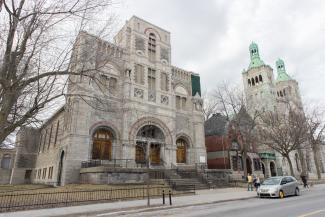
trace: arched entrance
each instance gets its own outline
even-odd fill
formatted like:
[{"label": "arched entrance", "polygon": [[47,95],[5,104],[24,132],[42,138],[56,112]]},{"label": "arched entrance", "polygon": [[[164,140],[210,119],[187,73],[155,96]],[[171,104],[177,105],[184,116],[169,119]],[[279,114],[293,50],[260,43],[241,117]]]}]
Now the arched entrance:
[{"label": "arched entrance", "polygon": [[184,139],[180,138],[178,140],[177,138],[176,144],[177,148],[176,153],[176,162],[179,163],[186,163],[187,143]]},{"label": "arched entrance", "polygon": [[92,159],[105,160],[111,160],[112,158],[112,149],[113,135],[112,131],[106,128],[98,128],[94,133],[92,137],[93,142],[92,153]]},{"label": "arched entrance", "polygon": [[60,157],[60,159],[58,169],[57,184],[59,186],[63,185],[62,184],[62,175],[63,165],[64,155],[64,151],[62,151]]},{"label": "arched entrance", "polygon": [[[150,164],[160,164],[161,162],[161,148],[162,146],[165,142],[165,137],[161,129],[154,125],[146,125],[142,127],[141,127],[137,134],[136,139],[136,153],[135,159],[137,163],[145,163],[147,158],[148,159],[149,159]],[[149,154],[147,151],[149,148]]]},{"label": "arched entrance", "polygon": [[246,162],[247,174],[252,174],[252,170],[251,161],[249,157],[247,155]]},{"label": "arched entrance", "polygon": [[275,164],[272,160],[272,162],[270,162],[270,170],[271,176],[276,176],[277,175],[276,172]]}]

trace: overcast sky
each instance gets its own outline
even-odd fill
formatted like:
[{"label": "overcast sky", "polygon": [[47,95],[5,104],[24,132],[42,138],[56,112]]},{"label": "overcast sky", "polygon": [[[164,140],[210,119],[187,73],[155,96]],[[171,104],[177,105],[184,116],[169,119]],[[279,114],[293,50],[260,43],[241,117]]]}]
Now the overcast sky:
[{"label": "overcast sky", "polygon": [[172,65],[199,73],[201,77],[201,85],[202,89],[214,90],[218,82],[227,81],[241,82],[241,72],[249,66],[249,57],[248,46],[253,40],[259,45],[260,55],[263,61],[275,69],[275,62],[279,57],[285,61],[287,72],[298,81],[304,101],[314,101],[325,102],[325,75],[325,1],[308,0],[304,1],[290,0],[241,0],[235,1],[227,0],[122,0],[122,4],[117,6],[116,12],[120,20],[120,26],[133,15],[140,17],[171,32],[172,58]]}]

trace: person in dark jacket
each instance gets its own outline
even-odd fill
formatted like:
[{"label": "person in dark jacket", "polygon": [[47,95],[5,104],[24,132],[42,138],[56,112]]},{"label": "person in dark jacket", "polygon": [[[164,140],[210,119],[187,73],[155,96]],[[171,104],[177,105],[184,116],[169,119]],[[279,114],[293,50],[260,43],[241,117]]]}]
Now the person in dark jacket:
[{"label": "person in dark jacket", "polygon": [[309,190],[309,186],[307,182],[307,175],[303,173],[301,173],[301,177],[300,175],[302,181],[304,185],[304,188],[308,188]]}]

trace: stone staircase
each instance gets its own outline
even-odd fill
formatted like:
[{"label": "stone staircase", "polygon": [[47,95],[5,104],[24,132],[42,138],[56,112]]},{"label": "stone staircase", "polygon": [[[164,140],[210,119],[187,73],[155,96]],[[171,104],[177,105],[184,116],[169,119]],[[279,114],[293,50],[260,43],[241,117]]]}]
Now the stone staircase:
[{"label": "stone staircase", "polygon": [[195,170],[189,169],[183,170],[185,169],[180,169],[176,170],[174,169],[172,170],[166,170],[165,173],[165,177],[168,183],[173,189],[178,190],[190,190],[207,189],[210,187],[200,179],[197,175]]}]

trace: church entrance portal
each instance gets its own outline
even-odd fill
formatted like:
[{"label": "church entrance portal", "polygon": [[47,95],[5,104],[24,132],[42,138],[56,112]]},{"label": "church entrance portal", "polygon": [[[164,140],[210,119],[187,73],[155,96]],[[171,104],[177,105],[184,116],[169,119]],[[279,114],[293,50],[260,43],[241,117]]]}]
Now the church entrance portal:
[{"label": "church entrance portal", "polygon": [[[145,163],[147,158],[148,160],[149,158],[150,164],[160,164],[161,162],[161,148],[165,141],[165,137],[162,131],[157,127],[153,125],[145,125],[138,131],[137,135],[136,148],[135,159],[137,163]],[[149,148],[149,154],[147,151]]]}]

